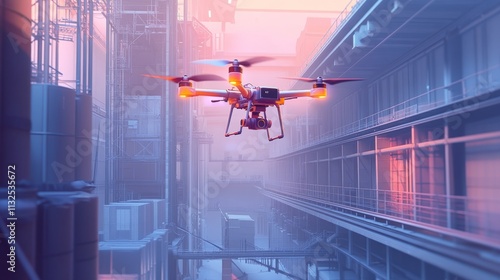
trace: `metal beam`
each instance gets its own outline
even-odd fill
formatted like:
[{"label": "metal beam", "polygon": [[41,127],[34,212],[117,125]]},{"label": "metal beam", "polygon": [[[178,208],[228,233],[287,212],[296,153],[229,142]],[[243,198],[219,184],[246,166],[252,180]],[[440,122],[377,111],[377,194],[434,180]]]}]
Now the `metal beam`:
[{"label": "metal beam", "polygon": [[314,250],[297,250],[293,251],[275,250],[224,250],[220,251],[178,251],[172,253],[179,259],[224,259],[257,258],[293,258],[314,257],[315,253]]},{"label": "metal beam", "polygon": [[402,252],[412,252],[412,256],[430,263],[446,271],[453,267],[453,273],[464,278],[475,279],[493,279],[500,274],[500,262],[492,258],[481,257],[482,255],[477,246],[447,241],[441,238],[434,237],[430,235],[421,234],[415,231],[411,231],[394,227],[333,210],[324,206],[303,201],[299,199],[277,194],[269,191],[262,191],[265,195],[280,202],[327,221],[340,226],[398,250]]}]

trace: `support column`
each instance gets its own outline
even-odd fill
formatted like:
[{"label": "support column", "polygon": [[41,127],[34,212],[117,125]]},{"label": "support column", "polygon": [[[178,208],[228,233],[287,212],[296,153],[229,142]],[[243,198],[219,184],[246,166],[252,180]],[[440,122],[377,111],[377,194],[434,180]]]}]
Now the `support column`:
[{"label": "support column", "polygon": [[447,141],[449,137],[449,128],[448,124],[444,124],[444,138],[445,142],[444,146],[445,158],[445,186],[446,208],[446,223],[448,228],[452,228],[451,217],[451,197],[450,199],[451,191],[451,173],[452,163],[450,158],[451,150],[450,145]]},{"label": "support column", "polygon": [[112,107],[111,103],[112,99],[111,95],[112,91],[111,82],[112,75],[111,74],[112,63],[111,46],[112,35],[110,13],[110,2],[106,0],[106,12],[105,16],[106,20],[106,40],[105,44],[106,76],[106,81],[105,79],[106,87],[105,97],[106,103],[106,124],[104,129],[105,137],[105,191],[104,204],[108,204],[112,201],[111,190],[112,183],[113,179],[111,173],[113,169],[113,160],[109,160],[112,158],[112,147],[111,143],[112,139],[112,112],[111,114]]},{"label": "support column", "polygon": [[391,248],[388,246],[386,246],[386,279],[389,280],[391,279],[391,258],[390,254]]},{"label": "support column", "polygon": [[340,189],[341,187],[340,196],[341,201],[338,202],[341,203],[344,201],[345,192],[344,194],[345,188],[345,183],[344,178],[345,180],[344,172],[345,168],[344,155],[344,145],[341,145],[341,160],[340,158],[341,166],[341,182]]},{"label": "support column", "polygon": [[[44,25],[44,37],[43,41],[44,45],[43,50],[43,57],[44,55],[43,62],[44,66],[43,69],[43,82],[46,83],[50,83],[49,77],[50,67],[50,39],[51,41],[50,34],[50,25],[51,21],[50,16],[50,0],[45,0],[44,5],[45,3]],[[39,3],[40,6],[43,3]]]},{"label": "support column", "polygon": [[340,253],[338,257],[338,261],[339,279],[341,280],[345,280],[345,263],[344,261],[346,257],[341,253]]},{"label": "support column", "polygon": [[368,238],[366,238],[366,257],[367,265],[370,266],[371,264],[370,247],[370,239]]},{"label": "support column", "polygon": [[[76,26],[76,55],[75,53],[76,59],[75,81],[75,86],[76,94],[80,94],[81,92],[81,58],[81,26],[82,24],[81,19],[82,15],[81,10],[81,0],[77,0],[76,4],[77,6],[77,14],[76,19],[77,23]],[[110,40],[108,36],[106,40]],[[109,3],[108,5],[107,3],[108,7],[109,9]],[[108,17],[109,19],[109,15],[108,13]],[[109,20],[108,23],[109,25]]]},{"label": "support column", "polygon": [[[352,231],[349,230],[348,233],[348,251],[351,256],[353,255],[353,240],[352,242],[353,236]],[[349,262],[349,266],[351,263],[351,259],[347,257],[345,261],[346,267]]]},{"label": "support column", "polygon": [[357,207],[361,206],[361,197],[360,192],[361,188],[360,183],[360,173],[361,159],[360,152],[361,154],[360,142],[358,139],[356,142],[356,152],[357,156],[356,157],[357,165],[355,169],[356,169],[357,182],[356,199],[356,205]]},{"label": "support column", "polygon": [[[82,78],[81,82],[82,86],[82,94],[87,94],[87,80],[88,74],[87,70],[88,56],[87,50],[88,52],[88,11],[88,4],[87,0],[83,0],[83,23],[82,21],[83,29],[83,48],[81,60],[82,62]],[[79,94],[78,91],[77,94]]]},{"label": "support column", "polygon": [[374,158],[375,156],[375,212],[379,213],[379,201],[378,197],[379,189],[379,166],[378,162],[379,162],[378,142],[378,136],[373,136],[375,137],[374,142],[375,140]]},{"label": "support column", "polygon": [[417,220],[417,213],[416,186],[416,172],[417,158],[416,154],[417,134],[416,128],[415,126],[411,126],[411,142],[412,146],[411,151],[411,167],[410,169],[412,198],[413,218],[415,220]]},{"label": "support column", "polygon": [[222,262],[222,275],[221,280],[231,280],[232,278],[232,266],[231,259],[223,259]]},{"label": "support column", "polygon": [[94,25],[93,12],[94,8],[93,4],[94,0],[90,0],[88,4],[88,11],[89,9],[88,15],[89,19],[88,44],[88,83],[87,81],[88,89],[88,95],[92,95],[93,80],[92,76],[93,72],[93,43],[94,29]]},{"label": "support column", "polygon": [[419,262],[421,263],[420,276],[421,279],[424,280],[426,279],[426,265],[424,261]]},{"label": "support column", "polygon": [[[166,156],[165,173],[165,191],[167,204],[166,211],[168,224],[175,227],[177,224],[177,216],[178,206],[177,202],[176,161],[176,153],[177,143],[175,131],[176,101],[176,95],[171,93],[176,91],[176,87],[172,83],[168,83],[165,88],[167,93],[162,97],[162,107],[166,109],[165,115],[166,119],[164,127],[165,131],[165,152]],[[165,30],[166,34],[165,39],[166,49],[165,62],[167,75],[172,75],[176,73],[176,64],[177,26],[177,0],[166,1],[167,8],[166,13],[166,25]],[[174,257],[168,260],[167,279],[177,279],[177,262]],[[170,245],[176,236],[173,231],[169,231],[168,241]]]}]

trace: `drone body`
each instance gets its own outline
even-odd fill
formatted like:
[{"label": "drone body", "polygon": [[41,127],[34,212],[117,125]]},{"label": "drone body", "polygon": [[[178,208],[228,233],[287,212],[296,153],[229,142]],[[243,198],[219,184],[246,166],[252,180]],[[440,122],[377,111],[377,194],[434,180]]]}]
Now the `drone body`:
[{"label": "drone body", "polygon": [[[256,87],[250,84],[242,84],[242,66],[249,67],[253,64],[273,59],[266,57],[256,57],[243,61],[239,62],[236,58],[232,61],[226,60],[205,60],[195,61],[198,63],[206,63],[218,66],[222,66],[230,64],[229,70],[228,81],[233,87],[225,90],[205,89],[198,89],[193,87],[192,81],[217,81],[226,79],[219,76],[210,74],[178,77],[151,75],[144,75],[148,77],[163,79],[179,84],[178,95],[182,97],[208,96],[222,98],[219,100],[212,100],[212,102],[226,101],[231,107],[225,134],[226,137],[241,134],[244,127],[253,130],[266,130],[269,141],[284,138],[284,132],[280,106],[284,104],[286,99],[293,99],[301,97],[324,98],[327,96],[327,84],[335,84],[343,82],[362,80],[357,78],[340,78],[326,79],[319,77],[315,79],[305,78],[287,78],[291,79],[309,82],[314,82],[312,89],[296,90],[289,90],[281,91],[277,88],[269,87]],[[266,111],[267,107],[276,107],[280,125],[280,134],[272,137],[269,130],[272,125],[272,121],[267,118]],[[241,109],[246,111],[245,118],[240,120],[240,127],[238,131],[233,132],[229,132],[232,115],[234,109]]]}]

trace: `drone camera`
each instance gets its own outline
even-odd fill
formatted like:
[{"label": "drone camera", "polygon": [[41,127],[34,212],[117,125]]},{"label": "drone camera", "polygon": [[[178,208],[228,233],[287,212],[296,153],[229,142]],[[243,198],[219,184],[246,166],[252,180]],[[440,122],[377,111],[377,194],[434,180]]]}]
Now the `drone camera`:
[{"label": "drone camera", "polygon": [[246,127],[250,128],[248,129],[256,130],[267,129],[271,127],[272,126],[272,122],[273,121],[262,118],[250,118],[246,119],[242,119],[241,122],[241,126]]}]

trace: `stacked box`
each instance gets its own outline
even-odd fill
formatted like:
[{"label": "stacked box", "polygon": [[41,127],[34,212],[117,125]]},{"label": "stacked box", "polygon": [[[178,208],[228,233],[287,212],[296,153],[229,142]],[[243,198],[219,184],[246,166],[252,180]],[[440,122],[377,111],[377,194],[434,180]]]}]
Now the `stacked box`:
[{"label": "stacked box", "polygon": [[153,232],[141,240],[133,241],[105,241],[99,243],[99,279],[117,279],[112,276],[120,273],[120,279],[135,279],[139,280],[160,279],[165,279],[167,274],[167,230],[161,229]]},{"label": "stacked box", "polygon": [[164,226],[166,223],[166,204],[165,199],[141,199],[139,200],[129,200],[129,202],[146,202],[151,204],[153,208],[153,216],[152,214],[153,220],[153,230],[164,228]]},{"label": "stacked box", "polygon": [[226,242],[227,242],[226,249],[241,250],[253,250],[255,242],[255,222],[250,216],[246,215],[240,215],[228,214],[227,216],[228,220],[225,224]]},{"label": "stacked box", "polygon": [[152,271],[153,279],[165,279],[167,272],[167,247],[168,243],[167,236],[167,229],[158,229],[146,237],[145,239],[150,239],[154,248],[153,265]]},{"label": "stacked box", "polygon": [[110,275],[120,274],[120,277],[126,277],[123,279],[155,279],[155,269],[153,265],[153,261],[155,254],[155,250],[154,245],[150,239],[146,239],[138,241],[107,241],[99,243],[99,279],[105,279]]},{"label": "stacked box", "polygon": [[150,203],[132,202],[121,202],[117,203],[114,203],[104,206],[104,219],[105,223],[104,232],[104,241],[119,240],[140,240],[153,231],[153,222],[151,218],[153,209],[152,205]]}]

